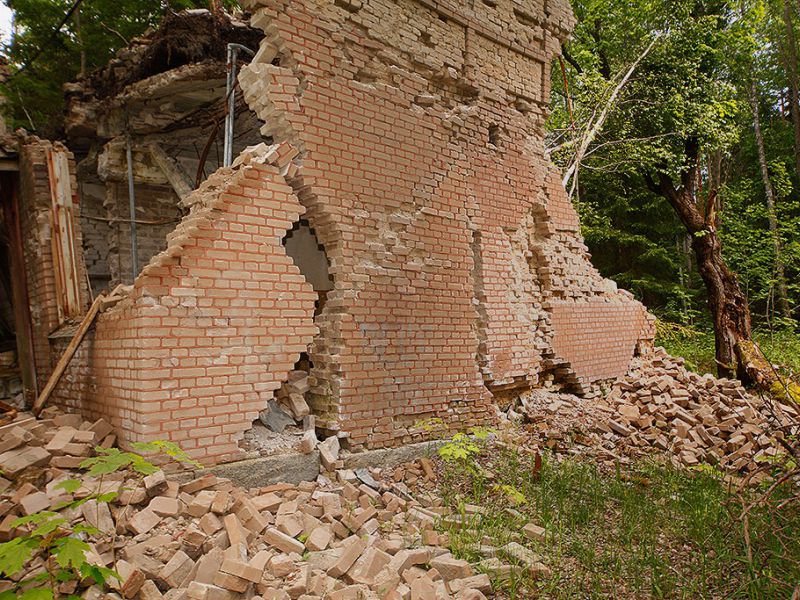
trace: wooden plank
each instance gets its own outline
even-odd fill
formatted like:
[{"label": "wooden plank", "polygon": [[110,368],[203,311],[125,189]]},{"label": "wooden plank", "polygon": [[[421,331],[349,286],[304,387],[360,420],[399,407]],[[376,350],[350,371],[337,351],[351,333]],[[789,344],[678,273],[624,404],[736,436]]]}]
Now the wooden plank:
[{"label": "wooden plank", "polygon": [[78,270],[76,259],[74,224],[74,206],[76,202],[71,185],[68,156],[65,150],[49,149],[46,155],[51,195],[51,224],[52,236],[51,241],[56,280],[56,286],[59,300],[58,305],[61,320],[78,316],[81,312]]},{"label": "wooden plank", "polygon": [[44,406],[55,388],[85,336],[98,313],[101,306],[108,297],[104,294],[100,294],[94,301],[75,334],[58,362],[42,392],[36,400],[33,407],[33,412],[38,416]]},{"label": "wooden plank", "polygon": [[36,421],[36,418],[29,413],[18,413],[16,419],[10,423],[0,426],[0,440],[3,433],[9,431],[15,427],[19,426],[23,426],[29,423]]},{"label": "wooden plank", "polygon": [[16,408],[0,400],[0,424],[4,425],[13,422],[17,418],[18,412]]}]

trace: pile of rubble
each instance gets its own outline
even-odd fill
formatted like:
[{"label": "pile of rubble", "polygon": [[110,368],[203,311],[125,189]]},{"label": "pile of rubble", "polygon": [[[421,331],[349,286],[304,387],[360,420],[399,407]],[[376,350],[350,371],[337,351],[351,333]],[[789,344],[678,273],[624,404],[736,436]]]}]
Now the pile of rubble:
[{"label": "pile of rubble", "polygon": [[[159,470],[143,479],[125,470],[95,479],[76,469],[98,446],[113,446],[114,434],[106,421],[84,422],[78,415],[51,415],[41,420],[23,418],[1,430],[0,457],[0,542],[25,534],[25,526],[13,527],[16,518],[45,510],[56,510],[73,523],[85,520],[101,532],[87,538],[91,548],[86,557],[91,563],[114,569],[122,578],[108,597],[145,600],[230,600],[260,596],[265,600],[280,599],[480,600],[492,592],[488,574],[476,574],[471,564],[452,556],[445,547],[449,537],[434,530],[437,519],[453,518],[439,501],[415,501],[404,484],[391,481],[392,471],[386,469],[387,483],[376,482],[381,470],[339,470],[298,485],[282,484],[247,490],[209,473],[182,483]],[[505,554],[513,562],[541,569],[534,553],[517,542]],[[103,598],[104,592],[95,585],[83,591],[76,580],[61,584],[60,594],[80,594],[86,599]],[[57,508],[63,501],[112,492],[119,494],[111,503],[89,500],[77,508]],[[46,569],[41,556],[26,564],[25,579]],[[328,467],[341,465],[328,440],[323,443]],[[405,468],[407,472],[417,469],[420,477],[434,476],[430,462]],[[78,477],[82,486],[73,494],[67,494],[59,484]],[[0,592],[14,587],[12,581],[0,581]]]},{"label": "pile of rubble", "polygon": [[269,400],[267,407],[259,412],[259,419],[254,424],[253,429],[247,432],[241,445],[246,450],[252,451],[256,455],[272,454],[276,449],[295,450],[307,454],[313,452],[317,447],[315,415],[313,416],[304,395],[310,390],[309,371],[298,369],[289,372],[288,378],[276,392],[273,398]]},{"label": "pile of rubble", "polygon": [[[781,452],[775,441],[775,415],[768,413],[762,399],[748,393],[738,381],[715,378],[708,374],[701,376],[685,368],[683,359],[672,357],[661,348],[656,348],[653,352],[635,359],[627,375],[604,397],[589,401],[568,394],[538,390],[521,399],[519,410],[546,436],[551,447],[560,447],[566,439],[593,448],[595,452],[615,459],[652,450],[670,453],[678,463],[688,467],[703,463],[715,465],[728,472],[737,473],[755,471],[762,461]],[[777,404],[779,424],[799,423],[797,408]]]}]

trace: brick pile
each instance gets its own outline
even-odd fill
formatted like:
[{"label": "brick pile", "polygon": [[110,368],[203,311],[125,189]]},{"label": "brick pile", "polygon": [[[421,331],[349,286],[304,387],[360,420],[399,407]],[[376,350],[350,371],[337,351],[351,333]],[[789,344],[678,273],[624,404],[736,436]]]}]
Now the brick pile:
[{"label": "brick pile", "polygon": [[[300,485],[278,484],[247,491],[218,476],[204,475],[180,484],[160,470],[142,479],[121,471],[95,480],[75,470],[97,444],[111,446],[115,437],[106,421],[84,422],[78,415],[55,415],[43,420],[27,420],[3,430],[0,458],[0,542],[24,533],[24,526],[16,529],[10,524],[20,516],[54,509],[71,521],[85,520],[101,532],[89,537],[89,562],[114,569],[122,578],[106,598],[149,600],[233,600],[258,596],[266,600],[370,600],[480,600],[492,592],[489,576],[476,573],[470,563],[453,557],[444,546],[448,536],[435,533],[434,522],[447,513],[432,503],[425,505],[413,500],[402,485],[380,485],[368,474],[343,469]],[[80,476],[82,485],[75,495],[76,499],[96,493],[119,492],[118,498],[108,505],[90,500],[77,509],[56,509],[59,503],[71,497],[58,487],[59,482]],[[81,590],[75,581],[62,584],[59,593],[79,594],[88,599],[105,597],[97,585]],[[45,565],[39,556],[26,564],[26,578],[42,571]],[[525,547],[507,549],[525,559]],[[0,592],[11,587],[11,582],[0,582]]]},{"label": "brick pile", "polygon": [[693,466],[703,463],[715,465],[729,473],[753,472],[766,460],[780,452],[776,439],[776,424],[798,423],[799,412],[791,406],[777,404],[777,415],[768,410],[762,399],[747,392],[738,381],[716,378],[709,374],[700,375],[685,368],[683,359],[671,357],[660,347],[634,360],[627,375],[615,384],[608,394],[590,402],[572,395],[552,390],[538,390],[521,399],[521,407],[509,411],[513,418],[519,411],[531,421],[536,429],[548,438],[546,444],[555,449],[565,448],[568,440],[590,447],[597,454],[612,459],[653,451],[669,453],[677,464]]}]

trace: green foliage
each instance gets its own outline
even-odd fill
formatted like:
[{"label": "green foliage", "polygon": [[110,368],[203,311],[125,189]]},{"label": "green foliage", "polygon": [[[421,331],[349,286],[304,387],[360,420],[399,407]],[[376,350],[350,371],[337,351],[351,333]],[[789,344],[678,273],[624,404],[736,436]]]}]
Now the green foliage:
[{"label": "green foliage", "polygon": [[[104,535],[99,530],[83,521],[71,522],[58,512],[46,510],[13,520],[10,527],[26,529],[26,533],[0,545],[0,578],[15,581],[14,589],[0,594],[0,600],[8,598],[26,598],[30,600],[52,597],[55,584],[72,580],[82,581],[89,580],[102,585],[119,576],[111,569],[87,562],[87,553],[91,548],[85,537]],[[74,509],[91,500],[101,503],[112,503],[117,497],[117,492],[101,492],[103,476],[124,472],[141,478],[159,469],[141,455],[112,448],[96,447],[97,456],[85,460],[80,464],[89,476],[99,478],[98,491],[81,498],[73,496],[84,485],[79,479],[65,479],[54,486],[74,497],[64,503],[58,509]],[[196,466],[202,466],[187,456],[175,443],[157,441],[143,444],[135,444],[136,449],[145,452],[157,452],[176,461]],[[39,555],[45,560],[46,569],[44,573],[29,579],[19,579],[27,562]]]},{"label": "green foliage", "polygon": [[202,464],[195,460],[191,459],[179,445],[173,442],[160,440],[149,442],[138,442],[132,443],[132,447],[139,452],[144,453],[150,453],[161,454],[166,456],[177,462],[192,466],[198,468],[202,468]]},{"label": "green foliage", "polygon": [[129,467],[138,474],[147,475],[157,472],[158,468],[138,454],[128,452],[124,452],[116,448],[110,448],[96,447],[97,456],[89,458],[81,462],[80,467],[88,470],[88,475],[92,477],[96,477],[110,474]]},{"label": "green foliage", "polygon": [[599,270],[639,296],[657,315],[686,324],[698,324],[706,310],[706,293],[696,268],[690,238],[667,202],[648,188],[644,175],[668,174],[675,182],[686,163],[686,141],[697,140],[704,167],[696,202],[702,207],[712,186],[712,166],[719,165],[720,232],[725,260],[739,275],[758,324],[775,325],[775,254],[768,226],[764,188],[759,169],[748,97],[751,79],[755,79],[772,185],[776,193],[779,230],[791,306],[800,308],[800,174],[795,172],[792,127],[786,106],[788,96],[786,34],[782,18],[782,0],[740,2],[681,0],[670,2],[627,2],[623,0],[572,0],[578,24],[565,49],[570,106],[559,62],[553,64],[549,144],[555,163],[565,166],[574,157],[577,137],[604,106],[620,75],[632,64],[655,35],[660,38],[623,89],[582,164],[575,202],[582,221],[583,233]]},{"label": "green foliage", "polygon": [[468,430],[468,433],[458,432],[446,443],[439,448],[438,452],[440,457],[447,462],[455,462],[468,465],[472,459],[479,454],[492,433],[492,429],[480,427],[473,427]]},{"label": "green foliage", "polygon": [[[671,355],[685,358],[686,367],[699,373],[716,373],[714,337],[710,329],[691,328],[671,323],[658,321],[656,343],[665,348]],[[800,374],[800,336],[789,330],[782,329],[774,331],[758,330],[754,331],[754,339],[771,362],[782,366],[791,377]]]},{"label": "green foliage", "polygon": [[447,462],[466,462],[481,451],[481,447],[476,443],[466,434],[458,432],[451,440],[439,448],[439,455]]},{"label": "green foliage", "polygon": [[521,505],[526,503],[527,501],[526,495],[512,485],[504,484],[495,484],[491,488],[500,493],[513,505]]},{"label": "green foliage", "polygon": [[[519,568],[510,577],[492,582],[504,597],[519,600],[530,598],[568,599],[577,598],[616,598],[622,600],[646,598],[694,599],[699,598],[788,598],[800,577],[800,510],[795,502],[787,502],[780,511],[775,508],[790,497],[789,485],[768,503],[754,503],[750,510],[749,532],[744,530],[738,517],[756,496],[758,489],[740,496],[713,466],[689,470],[675,468],[667,463],[646,461],[620,467],[614,473],[579,459],[558,460],[545,454],[541,470],[536,470],[533,459],[512,448],[492,448],[478,459],[482,469],[474,472],[461,469],[456,463],[444,463],[445,476],[439,488],[447,506],[459,514],[466,503],[484,507],[465,524],[444,519],[437,526],[449,534],[451,551],[459,557],[478,563],[487,545],[499,548],[513,540],[531,547],[552,571],[536,577]],[[521,524],[530,521],[547,529],[544,541],[532,542],[519,537]],[[510,497],[497,491],[505,486],[517,491],[527,499],[508,512]],[[482,480],[484,471],[492,471],[495,483],[487,489]],[[748,542],[753,556],[752,565],[747,560]]]}]

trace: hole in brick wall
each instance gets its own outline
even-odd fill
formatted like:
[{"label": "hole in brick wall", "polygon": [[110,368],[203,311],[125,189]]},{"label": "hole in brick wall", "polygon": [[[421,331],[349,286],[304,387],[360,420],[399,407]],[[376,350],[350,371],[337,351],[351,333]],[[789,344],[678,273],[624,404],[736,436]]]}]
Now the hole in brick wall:
[{"label": "hole in brick wall", "polygon": [[316,305],[315,316],[322,312],[329,291],[333,289],[334,283],[329,271],[329,262],[324,248],[317,238],[316,234],[307,221],[299,220],[287,234],[283,240],[286,251],[300,271],[318,294]]},{"label": "hole in brick wall", "polygon": [[307,352],[303,352],[284,382],[269,400],[267,406],[259,414],[259,418],[253,422],[252,428],[246,432],[241,444],[244,450],[264,456],[295,450],[302,444],[302,436],[308,431],[315,431],[315,418],[306,399],[310,388],[310,374],[313,364]]},{"label": "hole in brick wall", "polygon": [[355,76],[355,80],[362,83],[368,84],[372,84],[376,82],[378,78],[374,70],[371,66],[365,66],[358,70]]},{"label": "hole in brick wall", "polygon": [[349,12],[354,13],[358,12],[362,6],[362,2],[359,0],[334,0],[334,4],[338,7],[343,9]]},{"label": "hole in brick wall", "polygon": [[488,140],[490,144],[494,146],[499,148],[502,144],[503,134],[502,128],[498,125],[491,125],[488,129]]},{"label": "hole in brick wall", "polygon": [[[285,380],[269,399],[265,408],[261,410],[251,429],[246,432],[240,446],[249,454],[265,456],[299,450],[306,454],[316,446],[317,432],[325,433],[324,427],[319,428],[311,408],[312,393],[311,382],[316,380],[310,376],[315,364],[309,350],[302,353]],[[281,241],[287,253],[318,296],[315,306],[315,319],[323,310],[328,292],[335,287],[329,271],[329,263],[325,250],[307,220],[298,220]]]},{"label": "hole in brick wall", "polygon": [[433,41],[430,32],[422,31],[419,36],[419,39],[421,43],[428,47],[434,47],[435,45]]},{"label": "hole in brick wall", "polygon": [[495,0],[482,0],[484,5],[488,6],[492,8],[496,8],[497,6],[497,1]]}]

